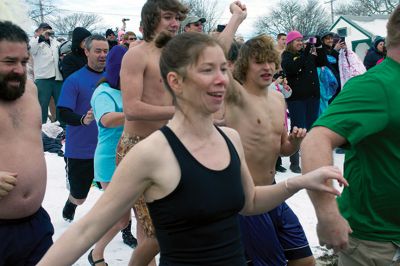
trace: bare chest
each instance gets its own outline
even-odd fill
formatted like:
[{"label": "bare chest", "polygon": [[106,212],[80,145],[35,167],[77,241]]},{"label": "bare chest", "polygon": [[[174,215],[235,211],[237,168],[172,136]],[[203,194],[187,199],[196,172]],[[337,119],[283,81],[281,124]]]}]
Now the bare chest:
[{"label": "bare chest", "polygon": [[[161,105],[172,105],[172,97],[170,93],[165,89],[159,68],[158,64],[148,64],[148,65],[144,74],[143,81],[143,94],[142,92],[143,101],[154,104]],[[157,58],[153,58],[154,62],[158,62]]]}]

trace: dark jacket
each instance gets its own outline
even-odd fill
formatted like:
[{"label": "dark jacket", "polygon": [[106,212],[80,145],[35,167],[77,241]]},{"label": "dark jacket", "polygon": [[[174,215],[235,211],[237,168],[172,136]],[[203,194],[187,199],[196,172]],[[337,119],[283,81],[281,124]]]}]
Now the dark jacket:
[{"label": "dark jacket", "polygon": [[317,49],[318,56],[310,54],[311,45],[307,44],[306,48],[299,53],[295,54],[285,50],[282,54],[282,68],[287,77],[288,83],[292,90],[292,97],[285,99],[289,101],[302,100],[320,97],[320,89],[318,76],[316,67],[326,65],[326,55],[323,49]]},{"label": "dark jacket", "polygon": [[80,43],[87,37],[91,35],[89,31],[82,27],[78,27],[73,30],[72,36],[72,44],[71,48],[72,52],[66,56],[64,58],[62,62],[62,67],[63,71],[62,75],[64,80],[73,73],[81,68],[87,64],[87,58],[84,52],[84,49],[80,48]]},{"label": "dark jacket", "polygon": [[376,65],[377,61],[378,61],[383,58],[384,58],[384,53],[379,51],[377,48],[378,44],[385,40],[381,37],[377,37],[375,41],[374,42],[373,46],[369,48],[363,62],[367,70]]}]

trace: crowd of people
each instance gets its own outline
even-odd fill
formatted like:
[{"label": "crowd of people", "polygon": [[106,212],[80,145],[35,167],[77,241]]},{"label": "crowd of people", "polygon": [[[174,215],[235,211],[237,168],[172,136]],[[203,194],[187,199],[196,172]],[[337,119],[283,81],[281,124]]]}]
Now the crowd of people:
[{"label": "crowd of people", "polygon": [[[0,265],[70,265],[89,249],[88,261],[90,265],[107,265],[107,245],[121,231],[124,243],[134,248],[128,265],[156,265],[155,256],[160,253],[159,265],[315,265],[315,260],[300,222],[285,200],[302,189],[306,189],[315,208],[318,221],[317,232],[320,243],[339,253],[339,265],[397,265],[400,261],[400,209],[398,203],[400,160],[399,115],[400,94],[396,88],[400,81],[400,5],[395,9],[388,22],[386,40],[378,35],[363,62],[347,47],[345,39],[332,32],[306,38],[297,30],[278,34],[276,40],[263,34],[244,41],[235,33],[248,14],[246,6],[238,0],[230,4],[231,19],[209,34],[203,32],[205,18],[189,15],[190,10],[178,0],[148,0],[142,8],[140,27],[141,41],[133,31],[126,31],[126,17],[120,31],[107,30],[103,37],[79,26],[73,30],[72,39],[61,44],[55,39],[51,24],[41,23],[31,40],[21,28],[9,21],[0,21],[0,117],[2,121],[0,134]],[[46,166],[41,135],[41,125],[57,119],[65,132],[65,166],[69,195],[60,214],[68,222],[74,221],[76,208],[84,203],[94,183],[105,191],[90,211],[76,222],[53,244],[54,229],[49,216],[41,206],[46,188]],[[276,171],[287,171],[281,164],[281,156],[290,156],[290,170],[297,175],[279,183],[275,181]],[[344,174],[333,164],[332,152],[346,152]],[[136,220],[136,240],[131,231],[133,210]],[[344,187],[342,195],[334,185],[334,180]]]}]

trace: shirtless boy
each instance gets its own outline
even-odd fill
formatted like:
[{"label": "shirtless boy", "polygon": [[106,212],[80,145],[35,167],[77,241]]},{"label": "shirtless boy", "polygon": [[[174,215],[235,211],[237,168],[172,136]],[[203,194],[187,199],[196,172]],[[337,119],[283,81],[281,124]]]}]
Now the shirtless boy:
[{"label": "shirtless boy", "polygon": [[[265,35],[260,35],[248,41],[242,45],[237,62],[235,63],[234,80],[226,98],[224,119],[226,125],[237,130],[240,134],[245,151],[246,161],[254,181],[255,185],[270,185],[274,183],[275,169],[275,164],[279,155],[287,156],[297,151],[303,138],[306,134],[306,129],[295,128],[289,136],[285,124],[285,102],[283,97],[279,92],[268,89],[279,64],[279,54],[274,48],[273,39]],[[286,265],[288,259],[294,265],[314,265],[314,260],[302,228],[296,216],[284,202],[275,209],[267,213],[254,216],[241,216],[241,228],[247,257],[252,260],[254,265]]]},{"label": "shirtless boy", "polygon": [[[123,59],[121,69],[121,87],[125,118],[124,130],[117,148],[117,164],[135,144],[163,126],[171,119],[175,111],[170,94],[164,89],[159,68],[159,62],[161,50],[155,46],[154,40],[158,33],[162,31],[168,31],[173,35],[177,34],[180,24],[180,20],[184,19],[188,10],[177,0],[148,0],[142,8],[141,15],[144,42],[128,50]],[[142,196],[135,205],[135,210],[137,221],[137,231],[138,245],[134,253],[129,265],[146,265],[151,262],[155,265],[153,258],[157,255],[159,249],[154,230],[146,205]]]},{"label": "shirtless boy", "polygon": [[22,29],[12,23],[1,21],[0,28],[0,159],[0,265],[36,265],[41,258],[52,244],[52,237],[54,230],[48,214],[41,206],[44,197],[46,186],[46,167],[41,136],[41,110],[38,100],[37,90],[33,82],[27,80],[26,66],[29,59],[28,48],[28,37]]},{"label": "shirtless boy", "polygon": [[[159,68],[161,49],[156,47],[154,42],[156,35],[162,31],[169,31],[173,36],[177,34],[180,25],[180,21],[184,19],[188,10],[176,0],[150,0],[143,6],[141,15],[144,41],[128,51],[123,60],[121,70],[121,87],[125,117],[124,131],[117,149],[117,161],[122,159],[127,152],[138,142],[163,126],[171,119],[175,111],[170,94],[164,89]],[[154,235],[154,229],[143,197],[141,197],[135,205],[136,216],[138,220],[137,233],[139,245],[135,250],[133,258],[129,265],[146,265],[158,252],[158,245]],[[246,7],[236,0],[229,6],[232,16],[227,26],[226,32],[221,36],[222,45],[229,48],[237,28],[247,15]],[[155,19],[159,23],[154,23]]]}]

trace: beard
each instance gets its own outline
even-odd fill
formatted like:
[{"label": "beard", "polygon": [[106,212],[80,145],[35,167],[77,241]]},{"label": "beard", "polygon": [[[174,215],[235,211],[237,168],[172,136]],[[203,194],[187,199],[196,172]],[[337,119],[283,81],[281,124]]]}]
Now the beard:
[{"label": "beard", "polygon": [[[9,74],[4,76],[0,74],[0,99],[6,101],[13,101],[17,99],[23,95],[25,91],[26,79],[26,74],[22,75],[14,74]],[[19,82],[19,86],[12,85],[8,82],[15,81]]]}]

